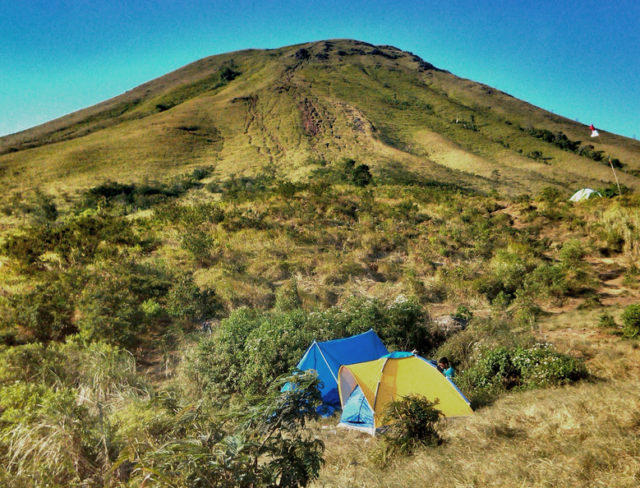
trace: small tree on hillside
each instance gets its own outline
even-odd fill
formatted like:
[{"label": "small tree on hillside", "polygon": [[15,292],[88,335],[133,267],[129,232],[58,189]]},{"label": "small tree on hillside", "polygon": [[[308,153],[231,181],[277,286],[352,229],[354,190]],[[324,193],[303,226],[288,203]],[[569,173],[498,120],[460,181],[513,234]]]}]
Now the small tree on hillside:
[{"label": "small tree on hillside", "polygon": [[363,188],[369,185],[372,180],[372,176],[370,172],[369,166],[362,164],[355,167],[352,172],[351,177],[351,182],[356,186]]}]

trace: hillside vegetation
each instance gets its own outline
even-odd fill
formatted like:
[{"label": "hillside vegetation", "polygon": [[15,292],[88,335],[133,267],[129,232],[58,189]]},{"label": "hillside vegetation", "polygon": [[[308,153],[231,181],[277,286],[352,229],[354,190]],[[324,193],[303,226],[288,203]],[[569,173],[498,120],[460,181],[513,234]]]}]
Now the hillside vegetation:
[{"label": "hillside vegetation", "polygon": [[[91,188],[66,201],[38,191],[4,209],[11,224],[1,242],[1,283],[0,455],[3,459],[0,481],[9,486],[160,486],[302,486],[317,478],[321,486],[401,485],[422,477],[446,484],[545,486],[589,486],[596,481],[632,487],[638,478],[639,349],[638,270],[638,198],[630,195],[571,205],[561,191],[547,187],[537,199],[482,194],[470,188],[430,180],[392,165],[378,177],[357,161],[341,160],[324,165],[304,183],[284,179],[269,165],[253,177],[220,178],[217,168],[203,167],[182,176],[144,183],[109,183]],[[313,378],[303,379],[299,397],[280,396],[278,378],[289,373],[311,341],[349,336],[372,328],[392,351],[418,349],[424,357],[448,356],[459,372],[458,383],[477,410],[475,418],[437,424],[441,444],[419,448],[409,457],[386,453],[383,440],[368,441],[361,434],[334,432],[336,419],[317,420]],[[448,336],[431,318],[448,313],[471,319],[466,330]],[[600,456],[613,432],[619,432],[614,455]],[[201,321],[212,319],[212,334],[200,331]],[[481,464],[488,454],[492,465]]]},{"label": "hillside vegetation", "polygon": [[[599,155],[580,141],[584,127],[439,70],[407,52],[350,41],[330,41],[267,51],[245,51],[203,60],[103,104],[2,140],[3,192],[0,209],[0,487],[206,487],[403,486],[544,487],[639,486],[640,468],[640,199],[636,192],[637,143],[609,134],[625,191],[619,196]],[[377,438],[336,428],[337,417],[322,418],[317,376],[293,371],[311,341],[345,337],[373,329],[391,351],[418,351],[424,358],[448,357],[457,372],[455,380],[476,411],[472,418],[442,419],[435,406],[417,397],[395,403],[396,427]],[[602,190],[604,197],[571,204],[571,187],[587,183]],[[455,316],[464,327],[451,331],[438,318]],[[298,387],[281,392],[287,381]]]}]

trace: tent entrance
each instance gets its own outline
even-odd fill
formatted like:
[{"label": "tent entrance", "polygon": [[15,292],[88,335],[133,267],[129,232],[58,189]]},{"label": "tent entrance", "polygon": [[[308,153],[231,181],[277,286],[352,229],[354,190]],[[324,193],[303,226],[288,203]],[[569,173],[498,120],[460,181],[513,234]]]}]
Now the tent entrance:
[{"label": "tent entrance", "polygon": [[374,427],[374,415],[368,402],[360,387],[358,385],[353,391],[343,408],[339,426],[349,428],[371,432]]}]

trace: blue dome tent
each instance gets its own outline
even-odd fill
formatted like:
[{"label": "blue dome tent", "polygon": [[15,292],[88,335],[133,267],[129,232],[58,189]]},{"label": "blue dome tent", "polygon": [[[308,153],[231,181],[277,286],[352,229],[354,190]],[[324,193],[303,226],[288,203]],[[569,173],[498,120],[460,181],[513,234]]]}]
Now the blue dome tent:
[{"label": "blue dome tent", "polygon": [[[320,390],[324,404],[332,410],[341,407],[337,381],[339,368],[343,365],[348,365],[375,360],[387,355],[388,351],[378,336],[372,329],[364,333],[347,338],[321,342],[314,341],[304,354],[297,366],[298,370],[315,370],[323,384]],[[285,385],[284,389],[288,389],[291,385]]]}]

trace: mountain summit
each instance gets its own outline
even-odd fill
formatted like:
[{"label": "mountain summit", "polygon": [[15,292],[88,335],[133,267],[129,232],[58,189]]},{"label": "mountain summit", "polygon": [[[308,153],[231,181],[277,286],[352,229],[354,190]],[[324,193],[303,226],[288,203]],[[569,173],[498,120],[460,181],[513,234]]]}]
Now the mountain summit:
[{"label": "mountain summit", "polygon": [[221,173],[250,173],[272,164],[283,176],[299,180],[319,166],[347,157],[369,165],[375,172],[399,166],[437,180],[461,182],[482,189],[494,188],[511,193],[537,191],[546,186],[579,187],[602,187],[614,182],[607,155],[618,165],[620,182],[630,188],[640,188],[640,142],[601,131],[602,144],[591,140],[587,126],[538,108],[488,86],[464,79],[435,67],[414,54],[389,46],[377,46],[354,40],[328,40],[268,50],[245,50],[202,59],[100,104],[19,133],[0,138],[0,184],[4,190],[25,189],[38,185],[71,189],[90,186],[103,179],[133,180],[181,172],[193,166],[215,165]]}]

